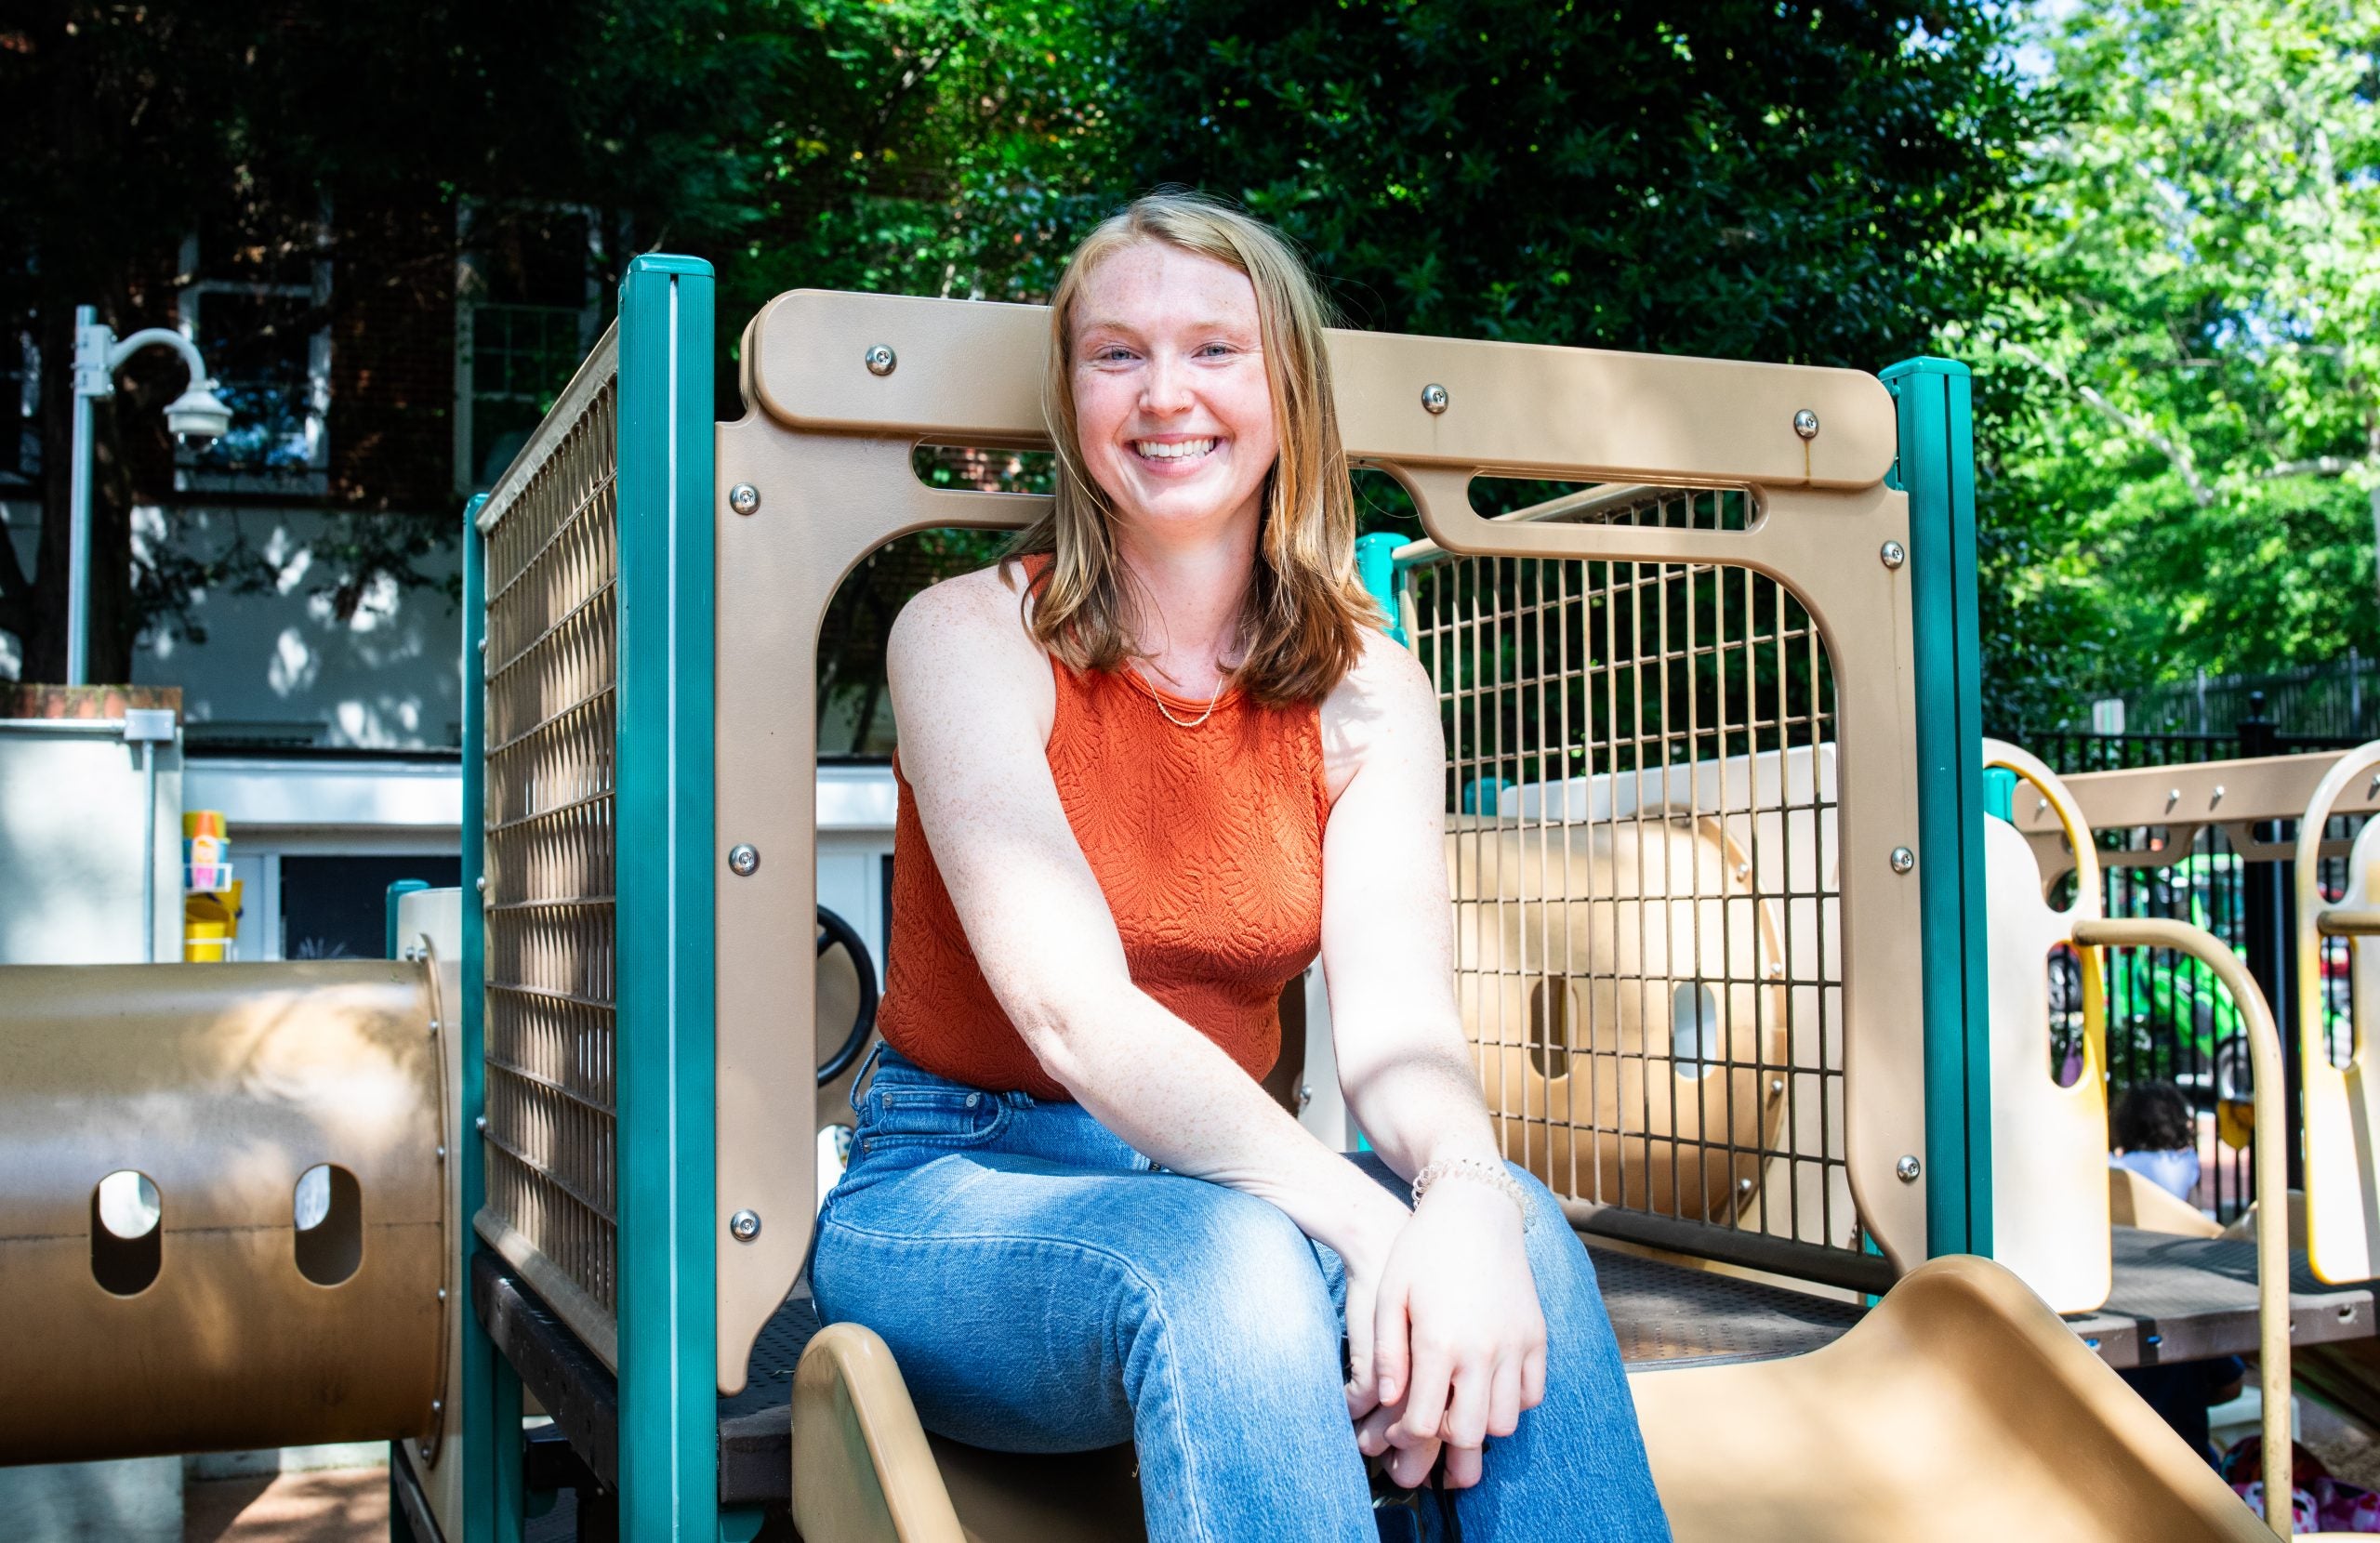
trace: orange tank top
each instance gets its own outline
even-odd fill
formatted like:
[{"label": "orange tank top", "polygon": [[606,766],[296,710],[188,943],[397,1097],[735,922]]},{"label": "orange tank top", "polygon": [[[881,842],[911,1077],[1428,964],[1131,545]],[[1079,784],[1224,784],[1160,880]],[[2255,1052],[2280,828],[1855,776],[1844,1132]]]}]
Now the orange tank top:
[{"label": "orange tank top", "polygon": [[[1267,1074],[1279,1053],[1278,995],[1316,956],[1320,940],[1322,835],[1329,809],[1316,704],[1264,707],[1230,688],[1194,729],[1170,722],[1159,706],[1188,723],[1208,706],[1161,692],[1133,671],[1076,673],[1054,660],[1055,715],[1046,754],[1062,804],[1117,924],[1132,981],[1149,996],[1215,1042],[1254,1078]],[[929,848],[896,755],[897,810],[886,986],[878,1020],[886,1041],[922,1068],[973,1087],[1057,1100],[1069,1095],[1042,1070],[985,982]]]}]

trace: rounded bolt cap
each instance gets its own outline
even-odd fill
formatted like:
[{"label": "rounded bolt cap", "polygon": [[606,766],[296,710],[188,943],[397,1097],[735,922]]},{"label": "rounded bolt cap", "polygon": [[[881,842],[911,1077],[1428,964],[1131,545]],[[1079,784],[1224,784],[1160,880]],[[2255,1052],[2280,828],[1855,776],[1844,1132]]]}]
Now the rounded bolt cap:
[{"label": "rounded bolt cap", "polygon": [[1916,864],[1916,857],[1912,850],[1905,846],[1898,846],[1892,850],[1889,861],[1893,873],[1905,875],[1912,871]]},{"label": "rounded bolt cap", "polygon": [[1450,405],[1450,394],[1443,385],[1433,382],[1423,387],[1420,399],[1424,410],[1435,415],[1444,414]]},{"label": "rounded bolt cap", "polygon": [[430,1405],[431,1412],[434,1414],[443,1412],[443,1400],[434,1399]]},{"label": "rounded bolt cap", "polygon": [[484,893],[488,887],[487,877],[483,875],[477,877],[475,881],[475,889],[478,892]]},{"label": "rounded bolt cap", "polygon": [[475,1116],[474,1125],[476,1130],[483,1133],[487,1129],[487,1121],[484,1115]]},{"label": "rounded bolt cap", "polygon": [[747,1243],[757,1238],[761,1229],[761,1221],[756,1211],[747,1208],[736,1211],[730,1219],[729,1227],[732,1235],[738,1241]]},{"label": "rounded bolt cap", "polygon": [[1896,540],[1886,540],[1880,548],[1880,560],[1888,570],[1898,570],[1906,560],[1906,550],[1902,544]]},{"label": "rounded bolt cap", "polygon": [[868,348],[864,354],[865,364],[870,373],[880,377],[892,374],[897,365],[897,355],[889,345],[878,344]]},{"label": "rounded bolt cap", "polygon": [[445,1146],[442,1144],[435,1147],[434,1154],[437,1160],[443,1161],[447,1154]]},{"label": "rounded bolt cap", "polygon": [[740,516],[748,516],[756,512],[760,504],[760,496],[757,488],[748,482],[739,482],[730,489],[726,498],[732,511]]},{"label": "rounded bolt cap", "polygon": [[1903,1182],[1915,1182],[1922,1173],[1922,1166],[1915,1154],[1904,1154],[1897,1161],[1895,1167],[1896,1176]]},{"label": "rounded bolt cap", "polygon": [[732,849],[728,855],[728,864],[732,871],[739,877],[748,877],[758,870],[760,864],[760,855],[756,848],[748,844],[738,844]]},{"label": "rounded bolt cap", "polygon": [[447,1291],[445,1287],[441,1286],[437,1288],[436,1296],[438,1300],[444,1301],[447,1298]]},{"label": "rounded bolt cap", "polygon": [[1805,441],[1813,440],[1818,436],[1820,428],[1819,419],[1814,411],[1805,408],[1797,411],[1793,415],[1792,424],[1794,432]]}]

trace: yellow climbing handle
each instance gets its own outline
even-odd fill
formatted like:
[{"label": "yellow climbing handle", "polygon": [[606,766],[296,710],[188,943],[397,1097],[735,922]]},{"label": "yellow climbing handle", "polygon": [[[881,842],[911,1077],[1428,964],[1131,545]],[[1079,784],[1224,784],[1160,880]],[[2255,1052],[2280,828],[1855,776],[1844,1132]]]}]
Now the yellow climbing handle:
[{"label": "yellow climbing handle", "polygon": [[2160,947],[2184,953],[2212,970],[2230,995],[2245,1025],[2254,1076],[2254,1178],[2257,1212],[2256,1245],[2266,1521],[2279,1536],[2291,1534],[2294,1484],[2289,1412],[2291,1396],[2289,1275],[2283,1062],[2280,1036],[2268,1003],[2234,952],[2202,929],[2171,919],[2125,917],[2078,921],[2073,933],[2077,945]]},{"label": "yellow climbing handle", "polygon": [[2315,917],[2317,933],[2323,937],[2344,937],[2380,936],[2380,911],[2334,909],[2321,912]]}]

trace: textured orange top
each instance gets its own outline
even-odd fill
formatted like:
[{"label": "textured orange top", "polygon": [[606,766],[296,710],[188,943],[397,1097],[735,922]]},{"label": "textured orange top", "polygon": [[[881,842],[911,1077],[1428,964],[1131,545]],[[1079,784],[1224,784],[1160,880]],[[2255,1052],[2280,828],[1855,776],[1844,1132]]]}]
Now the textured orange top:
[{"label": "textured orange top", "polygon": [[[1322,834],[1329,809],[1316,705],[1263,707],[1229,689],[1197,728],[1177,727],[1158,708],[1188,723],[1207,706],[1160,692],[1133,671],[1077,673],[1052,661],[1057,700],[1047,756],[1065,813],[1116,920],[1132,981],[1156,1000],[1213,1040],[1255,1078],[1269,1072],[1279,1051],[1278,994],[1317,954],[1320,934]],[[887,979],[879,1022],[886,1041],[932,1072],[987,1090],[1023,1089],[1043,1100],[1068,1096],[1040,1067],[985,982],[934,862],[896,757],[898,794]]]}]

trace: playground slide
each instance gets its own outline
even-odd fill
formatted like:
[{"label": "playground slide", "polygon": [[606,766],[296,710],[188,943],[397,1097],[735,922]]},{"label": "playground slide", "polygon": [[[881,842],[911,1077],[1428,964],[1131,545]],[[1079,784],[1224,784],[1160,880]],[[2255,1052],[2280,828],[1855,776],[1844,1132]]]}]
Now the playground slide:
[{"label": "playground slide", "polygon": [[[1638,1373],[1632,1379],[1655,1472],[1678,1543],[1872,1543],[2090,1540],[2094,1543],[2243,1543],[2272,1536],[2211,1470],[2010,1272],[1979,1259],[1952,1256],[1913,1271],[1851,1332],[1823,1350],[1778,1361]],[[1001,1543],[1054,1537],[1139,1537],[1136,1497],[1087,1477],[1129,1473],[1128,1464],[1089,1457],[1025,1473],[1009,1457],[992,1463],[922,1434],[889,1352],[866,1329],[841,1325],[817,1337],[797,1374],[793,1432],[795,1515],[806,1536],[906,1543]]]}]

